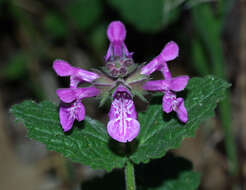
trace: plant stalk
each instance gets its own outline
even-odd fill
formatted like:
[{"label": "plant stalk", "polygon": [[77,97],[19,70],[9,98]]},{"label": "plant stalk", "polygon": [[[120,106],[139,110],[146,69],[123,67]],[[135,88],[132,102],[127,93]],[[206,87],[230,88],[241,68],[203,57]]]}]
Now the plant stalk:
[{"label": "plant stalk", "polygon": [[135,180],[134,165],[129,161],[128,161],[125,167],[125,178],[126,186],[126,190],[136,190]]}]

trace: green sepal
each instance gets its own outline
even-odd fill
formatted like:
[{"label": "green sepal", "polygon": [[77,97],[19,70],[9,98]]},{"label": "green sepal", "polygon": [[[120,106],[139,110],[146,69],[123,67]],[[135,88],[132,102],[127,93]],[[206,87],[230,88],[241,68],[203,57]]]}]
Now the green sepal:
[{"label": "green sepal", "polygon": [[103,93],[101,97],[100,95],[100,100],[101,98],[99,105],[99,107],[101,107],[106,103],[109,98],[110,97],[112,97],[110,95],[111,93],[107,91]]},{"label": "green sepal", "polygon": [[148,101],[144,96],[139,90],[134,90],[130,91],[132,92],[134,96],[136,96],[142,100],[143,102],[148,103]]}]

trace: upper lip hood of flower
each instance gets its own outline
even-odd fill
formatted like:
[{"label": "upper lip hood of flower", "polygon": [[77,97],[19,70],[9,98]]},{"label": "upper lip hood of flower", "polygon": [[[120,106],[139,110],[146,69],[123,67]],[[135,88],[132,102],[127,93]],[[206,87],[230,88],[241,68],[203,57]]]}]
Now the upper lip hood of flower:
[{"label": "upper lip hood of flower", "polygon": [[123,23],[119,21],[114,21],[110,23],[107,30],[107,36],[110,42],[110,44],[107,53],[105,57],[105,60],[108,61],[111,59],[111,60],[117,57],[131,57],[133,53],[129,53],[129,52],[124,42],[124,41],[126,37],[126,31],[125,27]]},{"label": "upper lip hood of flower", "polygon": [[125,40],[126,36],[126,31],[125,27],[123,23],[119,21],[114,21],[110,23],[107,30],[107,35],[111,43],[118,42],[123,42]]}]

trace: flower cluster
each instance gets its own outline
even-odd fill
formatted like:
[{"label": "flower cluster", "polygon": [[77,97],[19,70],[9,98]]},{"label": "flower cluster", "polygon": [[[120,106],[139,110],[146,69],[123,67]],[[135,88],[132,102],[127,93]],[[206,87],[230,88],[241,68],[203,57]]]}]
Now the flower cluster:
[{"label": "flower cluster", "polygon": [[187,122],[188,118],[188,115],[185,107],[183,98],[177,98],[175,92],[178,92],[184,90],[188,82],[189,78],[188,76],[183,76],[175,77],[173,78],[171,74],[167,65],[167,61],[173,60],[174,59],[178,56],[179,50],[178,45],[174,42],[169,42],[164,48],[160,54],[160,55],[156,57],[149,63],[141,69],[141,74],[149,75],[153,72],[157,70],[161,71],[164,78],[164,80],[149,81],[145,83],[143,87],[145,90],[154,91],[159,91],[164,93],[163,99],[162,102],[163,111],[167,113],[171,113],[169,112],[174,111],[177,113],[179,119],[183,122]]},{"label": "flower cluster", "polygon": [[[61,101],[59,112],[60,123],[65,132],[71,129],[75,120],[82,121],[85,116],[85,108],[81,101],[85,98],[97,96],[101,98],[100,106],[106,101],[111,100],[111,107],[109,113],[109,121],[107,125],[108,134],[114,139],[120,142],[130,142],[137,136],[140,130],[140,125],[137,119],[137,114],[134,103],[134,96],[139,96],[142,100],[147,91],[159,91],[163,93],[162,107],[164,112],[169,113],[174,110],[177,114],[179,119],[184,123],[188,121],[188,117],[183,98],[177,98],[175,93],[184,90],[189,80],[189,76],[172,77],[166,62],[176,58],[179,52],[179,48],[175,42],[169,42],[164,48],[161,53],[146,65],[144,66],[136,64],[133,59],[125,44],[126,32],[125,26],[119,21],[115,21],[110,23],[107,30],[107,34],[110,44],[105,57],[105,66],[100,70],[87,71],[79,68],[73,67],[65,61],[61,60],[55,60],[52,67],[59,76],[70,76],[70,88],[57,89],[57,94]],[[158,80],[150,81],[150,75],[156,71],[160,71],[163,75],[164,80]],[[88,87],[78,87],[79,83],[89,83]]]},{"label": "flower cluster", "polygon": [[80,101],[84,98],[96,96],[99,94],[99,90],[96,88],[92,86],[91,87],[79,88],[77,87],[79,83],[84,82],[88,82],[90,83],[99,77],[96,73],[91,72],[78,68],[73,67],[69,65],[66,61],[60,60],[55,60],[53,64],[53,68],[59,76],[70,76],[70,88],[57,89],[57,94],[60,99],[61,99],[62,103],[59,110],[59,114],[60,122],[65,132],[70,130],[72,127],[74,121],[76,118],[79,122],[80,121],[84,120],[85,114],[85,110],[84,105]]}]

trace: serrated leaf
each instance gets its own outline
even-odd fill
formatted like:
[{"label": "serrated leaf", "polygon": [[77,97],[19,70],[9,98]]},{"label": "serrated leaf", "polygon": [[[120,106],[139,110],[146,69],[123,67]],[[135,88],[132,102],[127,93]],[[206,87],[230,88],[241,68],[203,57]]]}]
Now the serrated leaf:
[{"label": "serrated leaf", "polygon": [[161,103],[161,99],[159,100],[158,105],[150,105],[145,113],[140,113],[138,119],[140,123],[141,127],[140,133],[137,139],[139,144],[137,150],[130,157],[131,160],[137,164],[141,162],[147,163],[150,159],[159,158],[163,157],[168,150],[177,148],[180,144],[184,138],[194,136],[194,132],[199,126],[200,122],[214,115],[214,110],[218,102],[223,99],[225,91],[230,85],[221,79],[212,76],[208,76],[204,78],[194,78],[190,79],[189,83],[186,90],[185,105],[187,109],[189,118],[188,122],[185,124],[179,122],[176,116],[171,119],[170,115],[163,114]]},{"label": "serrated leaf", "polygon": [[95,169],[104,169],[110,171],[114,168],[121,168],[125,165],[126,158],[118,156],[111,151],[109,147],[109,137],[107,134],[105,126],[101,123],[88,117],[87,116],[84,122],[83,129],[76,126],[74,126],[70,134],[65,134],[61,128],[58,117],[58,108],[55,104],[45,101],[38,104],[32,101],[24,101],[23,103],[13,106],[10,111],[14,114],[17,120],[23,122],[27,129],[27,133],[29,138],[36,140],[45,144],[49,150],[53,150],[63,154],[67,158],[71,159],[72,161],[82,163],[91,167]]},{"label": "serrated leaf", "polygon": [[165,181],[162,185],[156,188],[151,188],[147,190],[180,190],[178,189],[187,190],[197,190],[199,186],[200,182],[200,175],[198,172],[190,171],[183,171],[178,177],[177,179],[169,179]]},{"label": "serrated leaf", "polygon": [[[39,105],[32,101],[26,101],[20,104],[15,105],[11,108],[11,112],[16,116],[16,119],[22,121],[27,128],[28,136],[29,137],[45,144],[49,150],[54,150],[61,153],[66,157],[73,161],[82,163],[90,166],[95,169],[103,169],[110,171],[114,168],[122,168],[128,159],[125,154],[118,150],[125,144],[119,143],[114,152],[112,149],[112,141],[108,135],[104,125],[97,121],[87,117],[83,123],[83,130],[75,125],[69,134],[64,133],[61,128],[58,117],[58,107],[50,102],[41,102]],[[135,143],[137,146],[134,153],[130,154],[130,159],[136,163],[142,162],[146,163],[151,159],[163,157],[167,151],[178,147],[184,138],[193,136],[195,131],[198,127],[200,122],[212,116],[217,103],[223,98],[225,89],[231,86],[223,80],[210,76],[203,78],[194,78],[190,79],[186,92],[185,103],[190,118],[186,125],[179,122],[176,117],[164,115],[159,101],[157,105],[150,105],[146,112],[139,114],[139,121],[141,125],[140,133]]]}]

